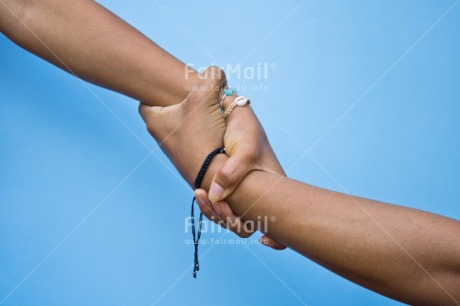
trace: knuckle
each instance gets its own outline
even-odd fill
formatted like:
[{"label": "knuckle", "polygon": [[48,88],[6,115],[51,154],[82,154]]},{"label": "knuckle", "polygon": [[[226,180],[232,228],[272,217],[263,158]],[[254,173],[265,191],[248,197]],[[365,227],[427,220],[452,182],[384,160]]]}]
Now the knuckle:
[{"label": "knuckle", "polygon": [[218,173],[217,179],[218,179],[220,184],[224,186],[230,186],[236,183],[237,178],[236,175],[236,169],[232,167],[225,167],[225,166],[219,170]]},{"label": "knuckle", "polygon": [[206,69],[207,77],[213,78],[212,77],[219,79],[221,79],[223,80],[227,78],[223,69],[217,66],[211,65]]},{"label": "knuckle", "polygon": [[248,149],[247,150],[245,155],[245,159],[248,164],[252,164],[256,162],[259,156],[259,154],[258,150],[252,147]]},{"label": "knuckle", "polygon": [[235,233],[238,237],[243,238],[245,238],[243,233],[239,232],[234,231],[236,232]]},{"label": "knuckle", "polygon": [[236,234],[241,238],[248,238],[253,234],[252,232],[248,232],[244,230],[241,231],[237,233]]}]

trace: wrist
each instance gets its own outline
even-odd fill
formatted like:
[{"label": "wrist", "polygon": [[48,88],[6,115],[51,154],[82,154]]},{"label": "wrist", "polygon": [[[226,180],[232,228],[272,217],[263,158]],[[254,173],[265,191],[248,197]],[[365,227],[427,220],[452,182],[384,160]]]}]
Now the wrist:
[{"label": "wrist", "polygon": [[[199,151],[200,153],[196,152],[196,157],[186,163],[177,163],[173,162],[176,168],[178,169],[182,176],[193,189],[195,189],[195,182],[200,172],[205,161],[211,152],[218,148],[223,147],[223,145],[218,145],[211,148],[207,148]],[[200,188],[208,190],[215,172],[216,172],[215,167],[216,164],[221,164],[222,157],[226,157],[226,154],[219,153],[215,155],[212,159],[206,170],[201,182]],[[168,157],[172,155],[167,153]]]}]

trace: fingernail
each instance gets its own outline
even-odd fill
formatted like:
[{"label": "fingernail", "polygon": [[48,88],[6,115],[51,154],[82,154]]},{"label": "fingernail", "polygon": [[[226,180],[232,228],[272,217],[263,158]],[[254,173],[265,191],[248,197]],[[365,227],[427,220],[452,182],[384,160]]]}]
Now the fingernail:
[{"label": "fingernail", "polygon": [[224,190],[219,184],[215,183],[213,183],[210,189],[209,194],[209,199],[213,202],[214,202],[220,199],[224,192]]},{"label": "fingernail", "polygon": [[268,247],[273,248],[273,246],[270,240],[271,239],[261,238],[259,240],[262,244],[263,245]]}]

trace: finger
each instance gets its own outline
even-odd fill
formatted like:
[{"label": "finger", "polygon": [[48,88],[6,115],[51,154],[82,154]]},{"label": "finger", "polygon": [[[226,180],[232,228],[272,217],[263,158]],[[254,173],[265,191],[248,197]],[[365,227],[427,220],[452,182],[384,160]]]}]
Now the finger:
[{"label": "finger", "polygon": [[220,217],[225,224],[225,227],[236,234],[242,238],[248,238],[254,233],[254,229],[253,222],[249,221],[244,221],[239,217],[235,216],[229,205],[224,201],[215,202],[219,205],[222,212]]},{"label": "finger", "polygon": [[223,88],[227,86],[227,81],[226,76],[224,70],[219,67],[215,66],[209,66],[206,70],[201,73],[199,77],[201,79],[216,79],[220,81],[216,84],[218,84],[218,88],[213,88],[210,90],[217,91],[219,95],[223,89]]},{"label": "finger", "polygon": [[221,207],[220,203],[213,203],[209,200],[208,195],[206,191],[202,189],[196,189],[195,191],[195,195],[196,199],[201,201],[204,205],[206,205],[209,210],[211,210],[213,215],[220,219],[221,215]]},{"label": "finger", "polygon": [[261,244],[274,249],[277,250],[282,250],[286,249],[286,246],[273,239],[267,235],[263,235],[259,240],[261,243]]},{"label": "finger", "polygon": [[148,132],[155,138],[159,136],[156,129],[160,126],[164,124],[161,119],[158,115],[162,111],[163,107],[155,106],[151,106],[141,103],[139,105],[139,113],[141,116],[146,125]]},{"label": "finger", "polygon": [[[235,215],[231,209],[230,205],[226,201],[221,201],[213,203],[208,199],[206,191],[202,189],[196,189],[195,192],[195,196],[201,208],[203,206],[202,210],[205,215],[209,218],[209,216],[214,216],[215,222],[225,228],[227,228],[242,238],[246,238],[250,236],[254,233],[254,229]],[[220,213],[217,215],[216,206]]]},{"label": "finger", "polygon": [[[224,71],[220,68],[215,66],[210,66],[204,71],[199,75],[199,80],[197,86],[194,87],[187,100],[185,104],[187,105],[193,105],[197,103],[202,107],[210,107],[208,106],[217,107],[219,98],[222,87],[226,85],[226,79]],[[193,107],[194,109],[197,107]]]},{"label": "finger", "polygon": [[181,114],[180,110],[183,102],[182,103],[169,106],[165,107],[155,106],[151,106],[140,103],[139,108],[139,113],[144,121],[146,125],[148,132],[161,144],[163,138],[169,134],[173,130],[177,123],[181,118]]},{"label": "finger", "polygon": [[156,106],[152,106],[144,104],[141,102],[140,104],[139,102],[139,107],[138,109],[139,113],[144,121],[145,122],[147,123],[151,116],[159,113],[162,110],[159,110],[163,107]]},{"label": "finger", "polygon": [[[221,218],[225,228],[226,228],[242,238],[247,238],[254,234],[254,229],[253,222],[249,221],[244,221],[239,217],[235,216],[228,206],[222,205],[222,216]],[[226,203],[222,201],[220,203]]]},{"label": "finger", "polygon": [[220,218],[216,213],[209,199],[208,199],[206,191],[202,189],[196,189],[195,192],[195,197],[201,211],[207,218],[215,223],[217,223],[221,220]]},{"label": "finger", "polygon": [[209,191],[209,199],[214,202],[224,199],[230,195],[236,188],[242,180],[249,172],[253,170],[253,165],[257,157],[255,153],[249,152],[246,153],[237,151],[237,152],[229,157],[224,164],[215,175]]}]

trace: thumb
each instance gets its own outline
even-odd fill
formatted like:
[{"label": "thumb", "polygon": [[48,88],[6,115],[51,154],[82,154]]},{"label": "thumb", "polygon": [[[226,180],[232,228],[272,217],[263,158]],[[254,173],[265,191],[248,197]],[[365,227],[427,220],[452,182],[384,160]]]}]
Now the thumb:
[{"label": "thumb", "polygon": [[177,119],[176,117],[181,116],[178,112],[181,104],[177,104],[165,107],[157,106],[151,106],[141,103],[140,102],[139,109],[139,113],[144,121],[150,134],[156,139],[161,138],[165,135],[161,135],[166,133],[172,129]]},{"label": "thumb", "polygon": [[159,113],[161,112],[163,107],[157,106],[151,106],[144,104],[141,102],[138,109],[140,115],[146,124],[148,124],[152,118],[153,117]]},{"label": "thumb", "polygon": [[209,191],[209,198],[213,203],[224,199],[230,195],[236,188],[242,180],[248,173],[252,171],[253,167],[252,166],[255,160],[255,159],[250,156],[245,155],[238,151],[229,157],[221,168],[217,172],[214,177]]}]

